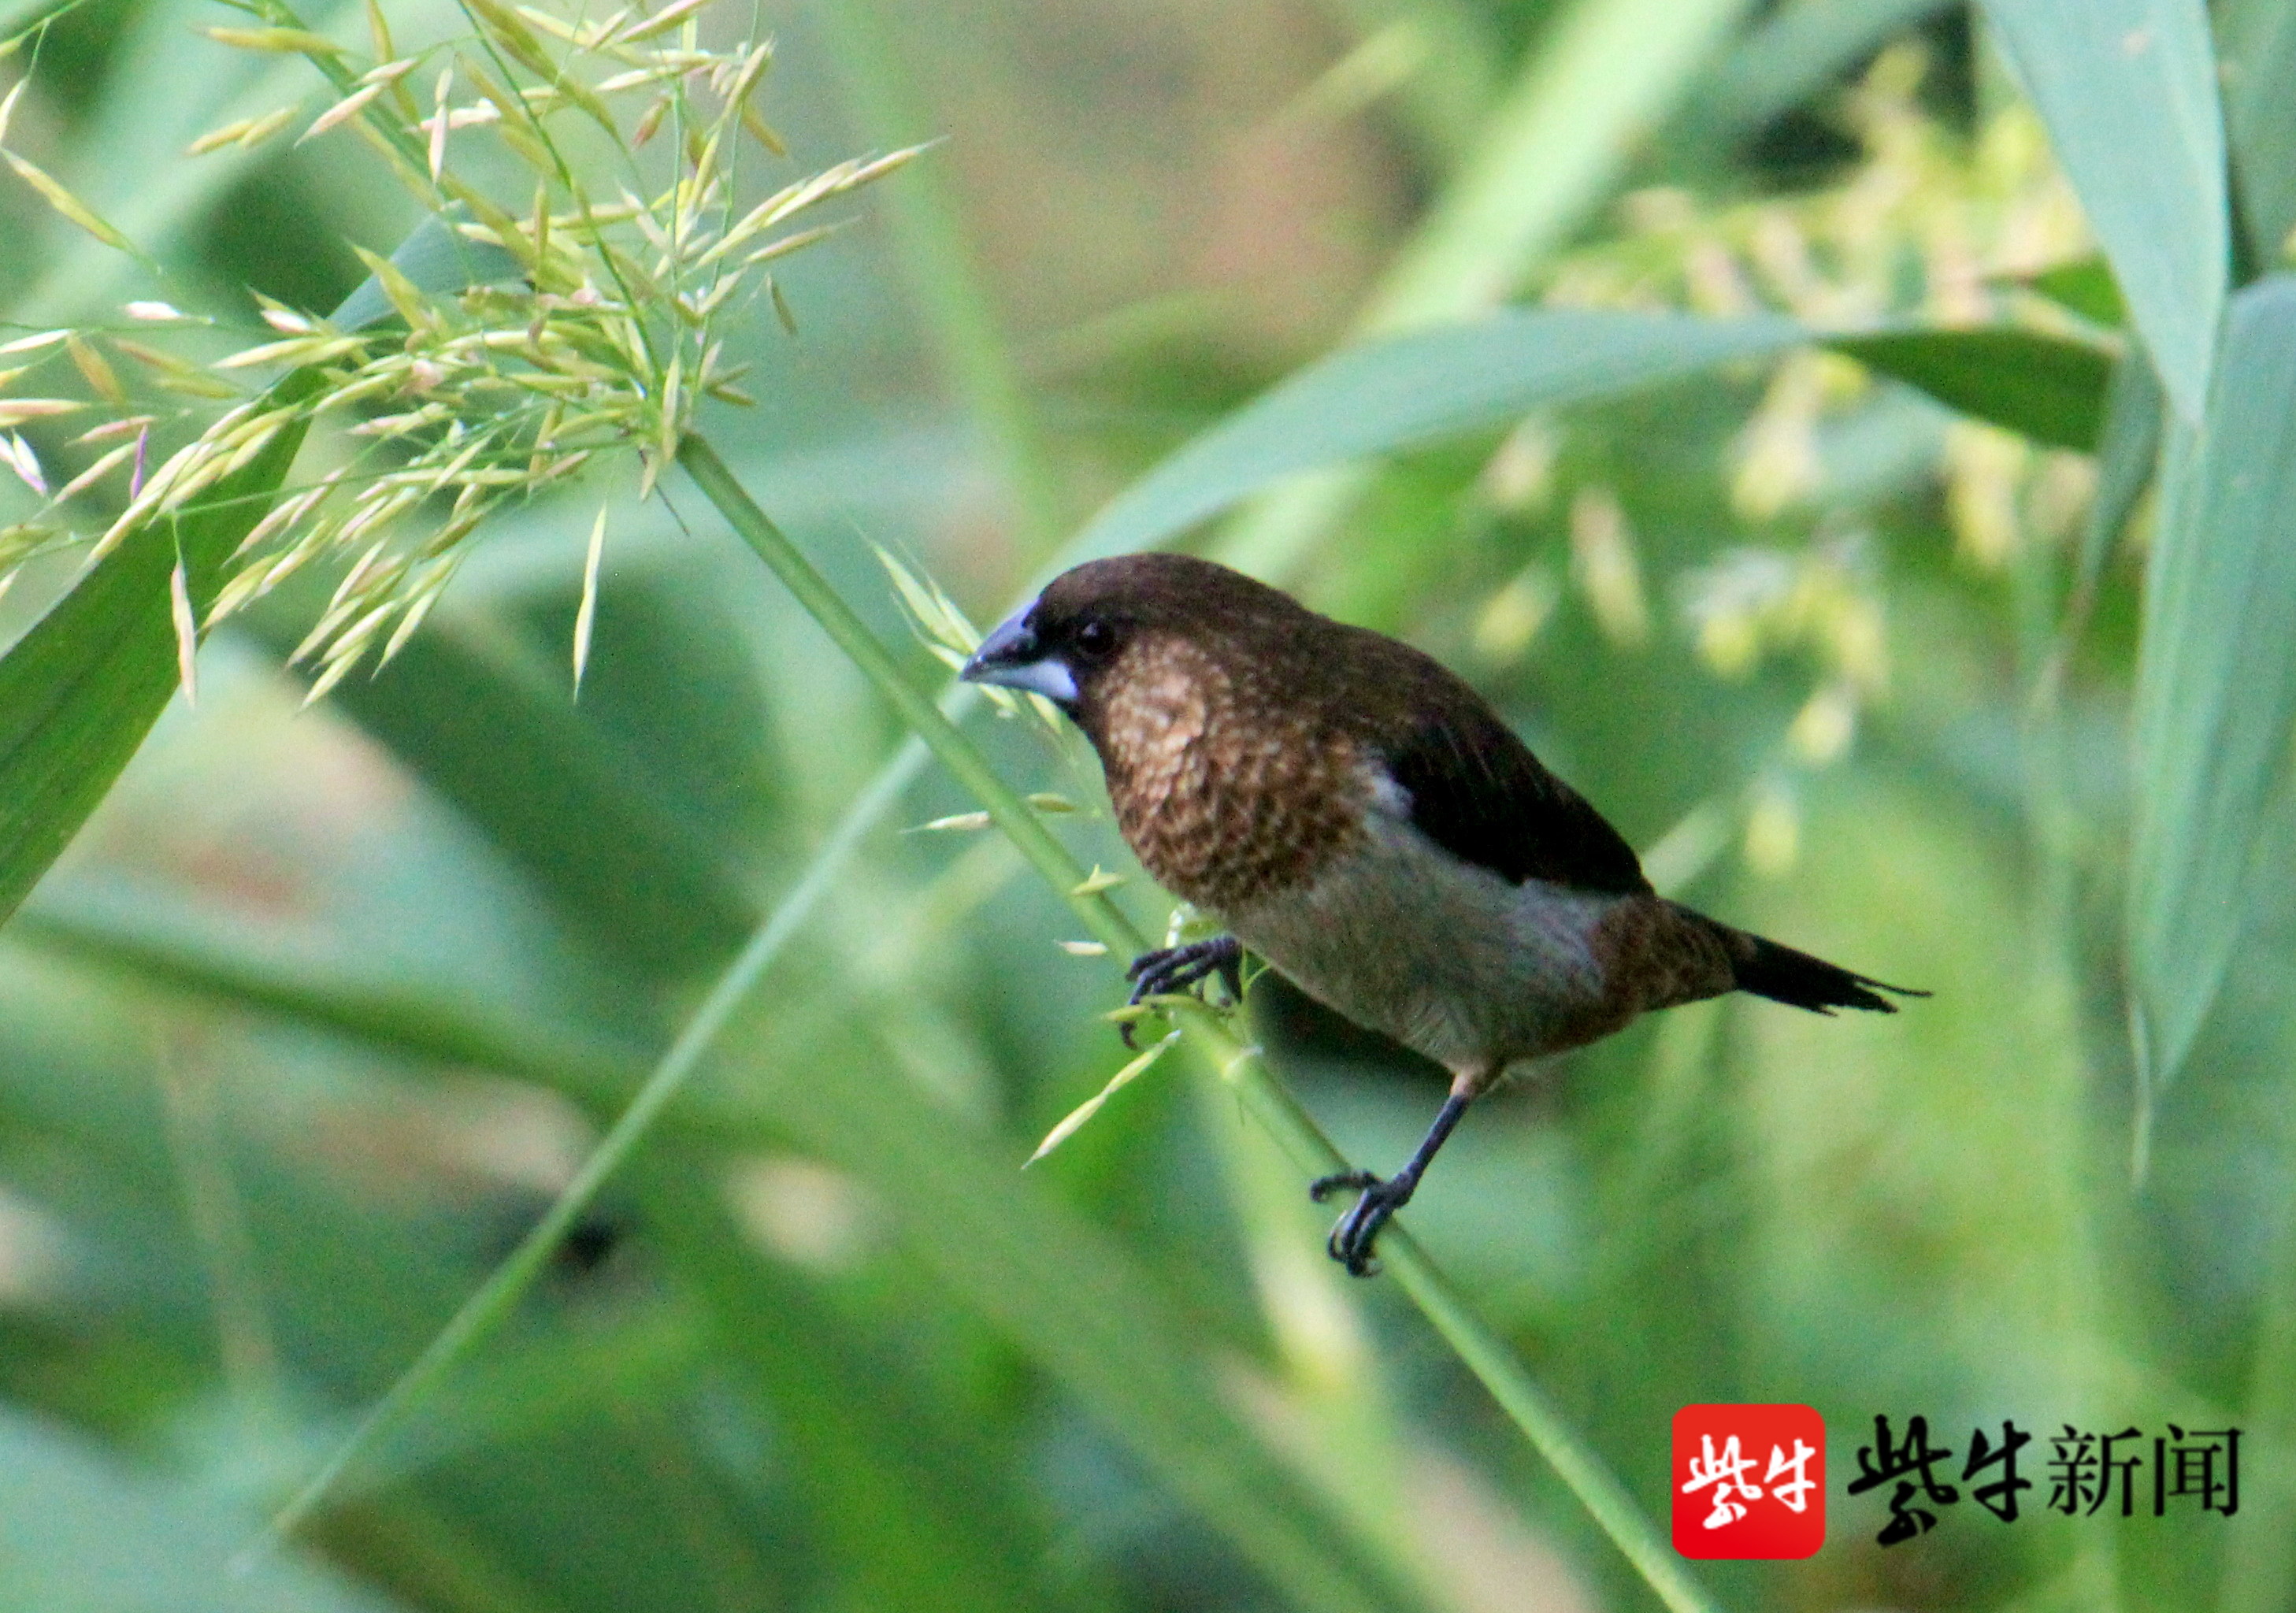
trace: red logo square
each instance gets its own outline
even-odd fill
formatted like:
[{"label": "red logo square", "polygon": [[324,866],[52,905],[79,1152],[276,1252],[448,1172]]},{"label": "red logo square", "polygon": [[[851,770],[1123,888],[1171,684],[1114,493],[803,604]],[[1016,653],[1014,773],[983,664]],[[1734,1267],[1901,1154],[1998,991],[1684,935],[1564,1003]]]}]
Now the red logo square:
[{"label": "red logo square", "polygon": [[1709,1404],[1685,1406],[1672,1421],[1672,1539],[1678,1552],[1691,1559],[1802,1559],[1821,1548],[1825,1536],[1824,1428],[1817,1412],[1800,1404]]}]

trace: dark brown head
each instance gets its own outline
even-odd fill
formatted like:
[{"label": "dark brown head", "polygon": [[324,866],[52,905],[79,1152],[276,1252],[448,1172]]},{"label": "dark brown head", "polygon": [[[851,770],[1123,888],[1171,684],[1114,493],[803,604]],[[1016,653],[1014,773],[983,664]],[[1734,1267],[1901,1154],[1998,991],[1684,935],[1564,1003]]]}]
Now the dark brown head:
[{"label": "dark brown head", "polygon": [[1176,895],[1221,912],[1295,880],[1357,833],[1365,784],[1352,733],[1350,651],[1403,647],[1315,615],[1276,591],[1213,562],[1152,553],[1089,562],[1066,572],[986,639],[962,675],[1045,694],[1078,723],[1100,754],[1119,827],[1149,871]]},{"label": "dark brown head", "polygon": [[1179,554],[1142,553],[1086,562],[1059,576],[1029,604],[990,633],[961,673],[968,680],[1027,690],[1044,695],[1092,733],[1110,691],[1160,663],[1175,646],[1234,646],[1260,658],[1325,623],[1284,594],[1226,567]]}]

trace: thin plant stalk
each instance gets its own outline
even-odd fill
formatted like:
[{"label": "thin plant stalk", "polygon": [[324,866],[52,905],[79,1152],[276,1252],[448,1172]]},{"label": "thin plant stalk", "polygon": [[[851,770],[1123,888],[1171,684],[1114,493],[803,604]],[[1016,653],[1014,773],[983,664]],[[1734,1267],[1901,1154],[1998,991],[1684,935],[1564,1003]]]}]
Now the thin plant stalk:
[{"label": "thin plant stalk", "polygon": [[456,1363],[509,1316],[604,1183],[623,1166],[810,914],[868,829],[906,786],[925,757],[922,746],[881,772],[791,890],[722,975],[615,1122],[542,1216],[286,1504],[274,1515],[257,1550],[283,1542],[307,1520],[348,1471],[405,1424],[416,1407],[439,1388]]}]

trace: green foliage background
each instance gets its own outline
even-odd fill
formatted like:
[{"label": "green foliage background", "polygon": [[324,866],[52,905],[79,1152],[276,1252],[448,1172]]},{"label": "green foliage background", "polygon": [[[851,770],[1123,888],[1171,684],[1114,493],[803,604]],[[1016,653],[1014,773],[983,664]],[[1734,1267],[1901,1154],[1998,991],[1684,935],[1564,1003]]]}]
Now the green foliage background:
[{"label": "green foliage background", "polygon": [[[748,338],[758,408],[709,417],[717,453],[922,691],[943,681],[873,545],[988,620],[1076,553],[1183,541],[1430,649],[1472,675],[1689,901],[1934,997],[1893,1019],[1821,1020],[1750,1001],[1676,1010],[1478,1108],[1405,1221],[1661,1529],[1669,1418],[1689,1402],[1804,1401],[1829,1420],[1833,1533],[1808,1563],[1700,1566],[1721,1607],[2296,1607],[2296,995],[2285,756],[2295,684],[2295,294],[2278,273],[2296,209],[2295,5],[2278,0],[1234,0],[1101,8],[1075,0],[838,0],[767,11],[783,42],[771,108],[800,169],[943,133],[947,145],[850,206],[861,225],[788,264],[796,340],[763,317]],[[1001,835],[921,826],[977,804],[918,753],[896,708],[678,475],[655,502],[611,505],[594,647],[578,702],[566,659],[598,483],[502,520],[402,656],[307,711],[283,661],[324,597],[279,594],[207,644],[196,708],[177,702],[0,939],[0,1596],[27,1608],[1631,1608],[1652,1595],[1393,1281],[1353,1284],[1326,1261],[1300,1175],[1210,1070],[1166,1060],[1024,1176],[1036,1142],[1117,1070],[1116,971]],[[323,313],[421,220],[348,136],[181,159],[193,136],[313,89],[304,62],[226,51],[193,31],[235,14],[180,0],[86,0],[8,58],[31,76],[6,136],[164,265],[164,277],[86,239],[26,189],[0,190],[0,314],[27,330],[99,318],[141,295],[250,323],[250,290]],[[1879,1499],[1841,1494],[1874,1415],[1921,1413],[1959,1452],[1971,1425],[2243,1429],[2238,1516],[2057,1517],[2037,1443],[2025,1519],[2005,1527],[1964,1502],[1917,1542],[1878,1549]],[[123,702],[60,733],[62,679],[43,651],[0,659],[0,873],[35,875],[141,732]],[[560,1194],[739,954],[771,962],[537,1281],[437,1380],[404,1375]],[[1440,1084],[1266,980],[1247,1028],[1350,1158],[1391,1167],[1424,1126]],[[94,689],[164,687],[164,557],[135,553],[66,606]],[[964,719],[1010,782],[1086,808],[1045,820],[1083,864],[1128,872],[1085,752],[980,710]],[[421,1388],[284,1547],[261,1528],[381,1396]],[[20,630],[70,578],[50,562],[7,602]],[[451,6],[391,7],[403,37],[468,31]],[[1115,898],[1152,935],[1168,909],[1136,874]]]}]

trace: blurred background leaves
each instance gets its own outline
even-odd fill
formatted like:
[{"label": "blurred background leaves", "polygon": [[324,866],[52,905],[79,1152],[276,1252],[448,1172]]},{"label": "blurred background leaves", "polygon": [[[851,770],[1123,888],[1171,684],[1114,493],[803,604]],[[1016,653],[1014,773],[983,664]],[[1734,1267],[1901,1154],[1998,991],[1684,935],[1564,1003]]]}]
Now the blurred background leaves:
[{"label": "blurred background leaves", "polygon": [[[746,333],[758,406],[710,422],[724,458],[923,688],[939,680],[871,549],[882,544],[988,620],[1062,553],[1186,540],[1460,667],[1639,845],[1669,892],[1937,997],[1888,1022],[1824,1022],[1734,1001],[1664,1015],[1518,1086],[1473,1121],[1406,1217],[1644,1504],[1664,1518],[1667,1420],[1685,1402],[1801,1400],[1826,1414],[1839,1476],[1880,1412],[1933,1423],[2243,1428],[2237,1518],[1947,1517],[1931,1535],[1882,1552],[1876,1498],[1842,1499],[1818,1558],[1704,1573],[1724,1606],[2286,1609],[2296,1603],[2296,1122],[2283,483],[2289,4],[1833,0],[1652,5],[1646,0],[840,1],[766,9],[782,45],[767,101],[799,173],[862,149],[948,135],[783,277],[800,331]],[[1061,950],[1077,922],[993,834],[908,830],[974,805],[906,748],[893,712],[680,483],[664,502],[611,505],[594,646],[578,703],[566,661],[596,487],[505,516],[399,660],[307,710],[282,661],[325,598],[282,593],[208,645],[196,709],[177,701],[0,943],[0,1593],[29,1608],[1635,1607],[1649,1596],[1391,1287],[1338,1276],[1294,1174],[1218,1087],[1164,1062],[1023,1177],[1035,1142],[1119,1067],[1110,964]],[[195,135],[314,91],[307,66],[225,51],[193,31],[234,16],[181,0],[83,0],[20,41],[2,72],[29,74],[7,137],[166,266],[158,282],[17,188],[0,189],[5,317],[29,330],[147,294],[244,322],[253,291],[324,311],[419,221],[348,138],[178,157]],[[801,892],[808,919],[515,1314],[286,1550],[224,1566],[536,1221],[756,927]],[[1425,1120],[1433,1078],[1264,979],[1252,1032],[1351,1156],[1399,1158]],[[978,719],[1005,777],[1086,808],[1049,821],[1085,864],[1128,872],[1082,748]],[[70,575],[44,561],[6,603],[20,630]],[[450,7],[391,6],[402,37],[458,32]],[[1138,878],[1115,894],[1152,934],[1168,910]]]}]

